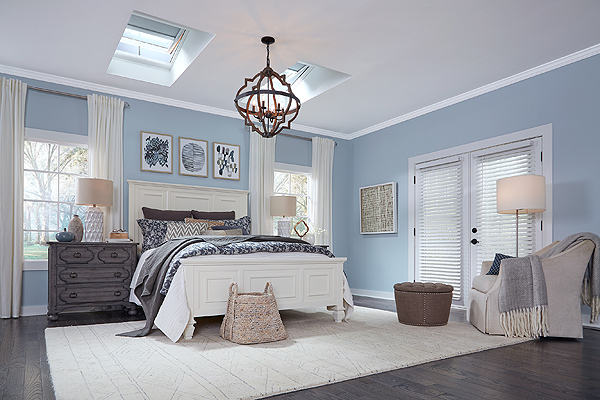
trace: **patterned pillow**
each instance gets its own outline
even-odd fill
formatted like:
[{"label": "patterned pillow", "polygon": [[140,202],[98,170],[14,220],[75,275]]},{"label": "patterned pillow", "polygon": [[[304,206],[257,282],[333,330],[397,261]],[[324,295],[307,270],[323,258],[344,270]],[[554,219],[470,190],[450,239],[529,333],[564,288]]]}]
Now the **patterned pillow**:
[{"label": "patterned pillow", "polygon": [[185,223],[200,223],[207,224],[209,228],[206,229],[208,229],[212,227],[213,226],[220,226],[224,225],[223,220],[206,220],[190,218],[185,218]]},{"label": "patterned pillow", "polygon": [[498,275],[499,273],[500,265],[502,260],[508,258],[515,258],[512,256],[506,255],[498,253],[496,253],[495,256],[493,263],[486,275]]},{"label": "patterned pillow", "polygon": [[143,236],[142,245],[142,253],[150,249],[155,248],[159,246],[165,242],[165,237],[167,229],[167,221],[154,220],[148,219],[138,219],[137,222],[141,229],[141,232]]},{"label": "patterned pillow", "polygon": [[194,223],[178,222],[172,222],[167,222],[167,227],[165,237],[165,241],[167,241],[176,238],[201,235],[205,231],[209,229],[209,224],[202,222]]},{"label": "patterned pillow", "polygon": [[231,226],[240,227],[242,230],[242,234],[245,235],[250,235],[251,229],[251,219],[249,216],[245,216],[240,218],[232,220],[222,220],[224,226]]},{"label": "patterned pillow", "polygon": [[242,230],[242,235],[249,235],[251,231],[251,220],[249,216],[245,216],[238,219],[230,220],[201,220],[190,218],[186,218],[185,221],[186,223],[195,222],[207,222],[211,226],[229,226],[243,229]]}]

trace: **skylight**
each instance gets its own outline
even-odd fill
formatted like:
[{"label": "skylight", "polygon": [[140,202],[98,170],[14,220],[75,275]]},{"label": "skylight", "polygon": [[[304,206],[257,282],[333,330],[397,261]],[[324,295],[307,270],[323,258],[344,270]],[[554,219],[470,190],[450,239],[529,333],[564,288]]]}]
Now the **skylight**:
[{"label": "skylight", "polygon": [[[106,73],[167,86],[171,86],[187,68],[212,39],[215,35],[210,33],[183,27],[145,15],[133,12],[125,29]],[[185,57],[179,57],[185,53]]]},{"label": "skylight", "polygon": [[287,83],[291,84],[293,93],[300,99],[301,104],[332,88],[352,77],[351,75],[328,68],[317,65],[299,61],[295,64],[284,71]]},{"label": "skylight", "polygon": [[141,63],[145,63],[168,69],[171,67],[179,50],[185,41],[186,31],[185,29],[139,16],[134,14],[127,25],[119,43],[115,56],[137,61]]}]

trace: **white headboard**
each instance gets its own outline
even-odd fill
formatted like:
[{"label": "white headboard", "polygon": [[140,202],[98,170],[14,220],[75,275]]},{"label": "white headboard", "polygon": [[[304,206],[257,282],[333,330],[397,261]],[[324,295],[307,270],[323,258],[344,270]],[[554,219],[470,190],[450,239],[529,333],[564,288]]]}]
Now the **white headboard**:
[{"label": "white headboard", "polygon": [[136,220],[143,218],[142,207],[147,207],[166,210],[185,210],[212,211],[234,211],[237,218],[247,215],[248,197],[248,190],[228,189],[164,183],[128,180],[129,188],[129,213],[128,224],[130,236],[135,242],[142,243],[142,236]]}]

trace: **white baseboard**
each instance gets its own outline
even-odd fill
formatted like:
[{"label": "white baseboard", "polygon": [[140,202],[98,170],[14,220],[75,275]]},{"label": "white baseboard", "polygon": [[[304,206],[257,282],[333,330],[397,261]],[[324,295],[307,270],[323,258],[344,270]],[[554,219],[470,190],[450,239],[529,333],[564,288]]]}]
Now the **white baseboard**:
[{"label": "white baseboard", "polygon": [[582,313],[582,318],[583,326],[589,328],[600,330],[600,322],[590,323],[590,314]]},{"label": "white baseboard", "polygon": [[47,305],[36,305],[34,306],[22,306],[21,309],[21,316],[31,316],[46,315],[48,310],[47,309]]},{"label": "white baseboard", "polygon": [[370,297],[384,299],[393,300],[395,299],[394,294],[394,292],[374,291],[370,290],[358,289],[351,288],[351,292],[356,295]]}]

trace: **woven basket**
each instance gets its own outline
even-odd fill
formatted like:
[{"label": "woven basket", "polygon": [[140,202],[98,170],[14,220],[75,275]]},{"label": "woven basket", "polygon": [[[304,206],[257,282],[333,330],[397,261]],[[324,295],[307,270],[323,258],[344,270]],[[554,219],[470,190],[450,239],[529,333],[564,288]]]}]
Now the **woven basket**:
[{"label": "woven basket", "polygon": [[220,328],[220,336],[226,339],[239,344],[252,344],[270,342],[286,339],[287,335],[278,310],[271,282],[267,282],[263,293],[258,292],[248,293],[238,293],[238,286],[236,282],[232,282],[229,288],[229,294],[227,310]]}]

